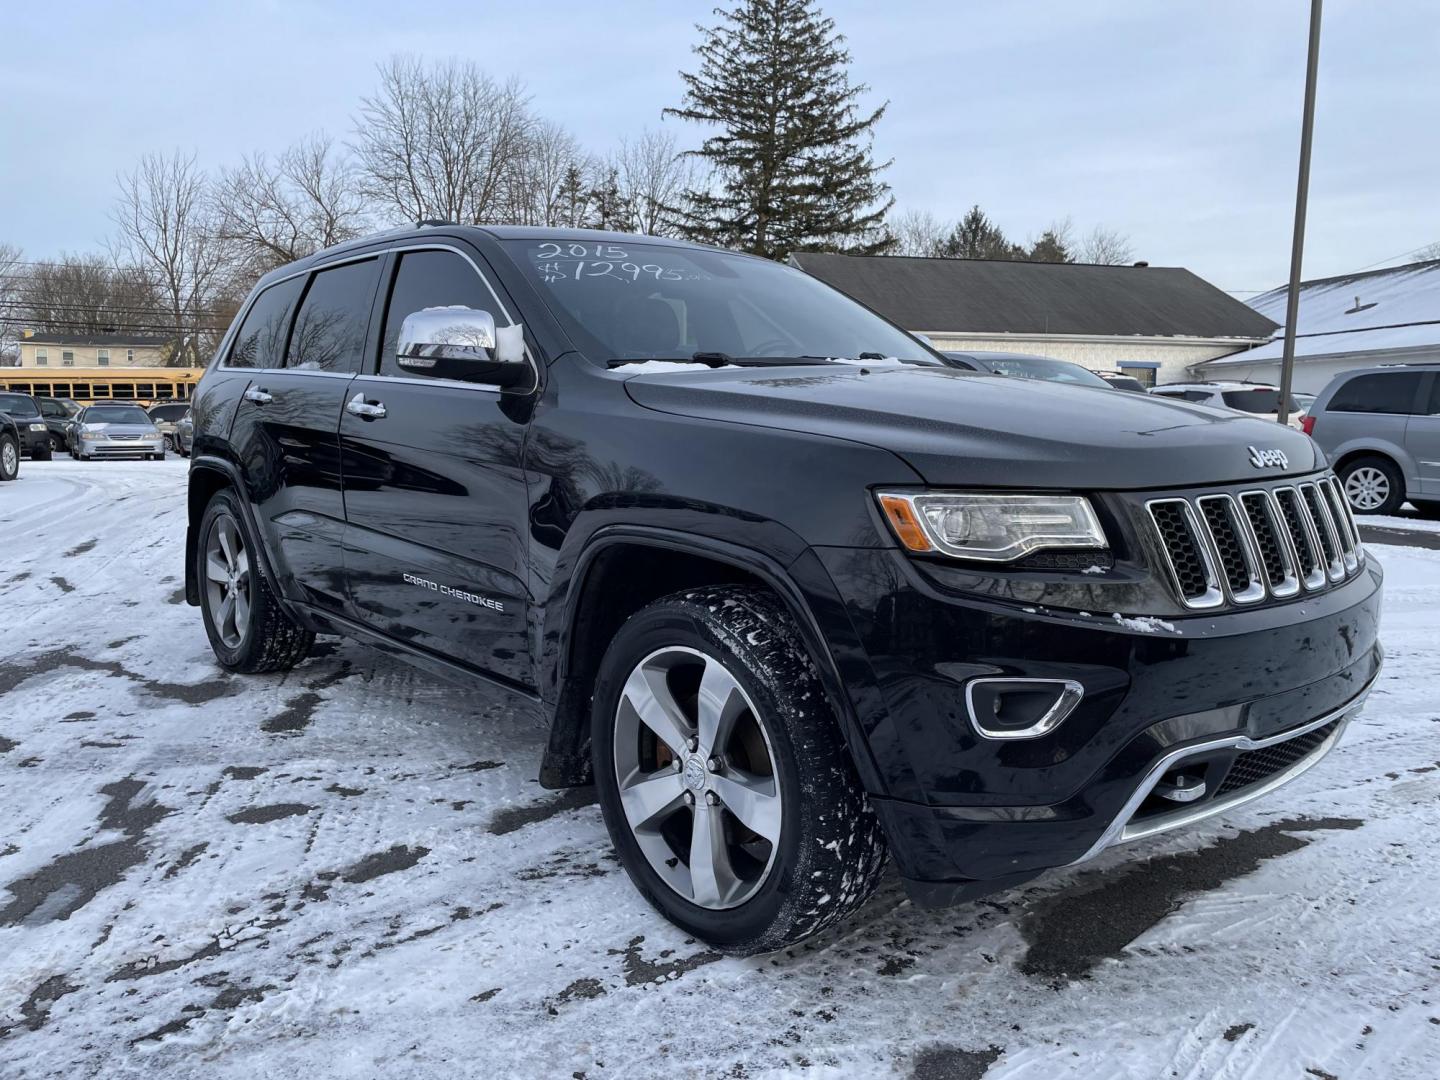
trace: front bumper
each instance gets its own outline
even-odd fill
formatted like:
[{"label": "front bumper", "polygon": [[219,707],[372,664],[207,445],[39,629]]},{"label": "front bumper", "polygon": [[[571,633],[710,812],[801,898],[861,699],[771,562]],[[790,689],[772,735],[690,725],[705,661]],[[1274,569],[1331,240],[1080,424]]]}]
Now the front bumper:
[{"label": "front bumper", "polygon": [[104,440],[96,441],[81,439],[79,443],[80,453],[96,457],[112,457],[141,456],[162,453],[164,449],[163,439],[158,437],[152,439],[128,440]]},{"label": "front bumper", "polygon": [[[908,889],[921,903],[946,903],[1002,888],[1092,856],[1112,844],[1180,827],[1266,794],[1313,766],[1334,746],[1379,673],[1382,654],[1377,638],[1382,571],[1369,559],[1354,578],[1326,592],[1247,610],[1172,619],[1158,627],[1091,613],[1047,609],[944,591],[893,552],[831,549],[819,557],[845,594],[846,621],[826,628],[875,768],[871,796]],[[970,721],[963,690],[971,680],[994,676],[1076,680],[1086,688],[1083,701],[1058,728],[1038,738],[1004,742],[979,737]],[[1204,796],[1183,805],[1157,796],[1155,786],[1181,769],[1205,781]]]}]

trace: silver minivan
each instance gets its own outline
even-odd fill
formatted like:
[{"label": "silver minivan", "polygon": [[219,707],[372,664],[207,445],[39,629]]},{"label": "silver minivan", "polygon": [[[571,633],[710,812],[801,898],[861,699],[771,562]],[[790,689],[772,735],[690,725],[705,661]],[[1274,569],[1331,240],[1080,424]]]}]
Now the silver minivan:
[{"label": "silver minivan", "polygon": [[1339,477],[1350,504],[1360,514],[1395,514],[1407,499],[1426,517],[1440,517],[1440,363],[1362,368],[1339,374],[1321,391],[1304,420],[1304,430],[1320,444]]}]

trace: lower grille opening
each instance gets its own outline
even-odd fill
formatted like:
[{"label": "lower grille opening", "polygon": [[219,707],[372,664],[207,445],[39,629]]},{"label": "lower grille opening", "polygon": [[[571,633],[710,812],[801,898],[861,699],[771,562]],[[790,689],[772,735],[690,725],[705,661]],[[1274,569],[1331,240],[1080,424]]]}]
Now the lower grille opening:
[{"label": "lower grille opening", "polygon": [[1238,754],[1214,796],[1218,798],[1264,781],[1292,766],[1318,749],[1335,730],[1340,721],[1334,721],[1310,732],[1271,746]]}]

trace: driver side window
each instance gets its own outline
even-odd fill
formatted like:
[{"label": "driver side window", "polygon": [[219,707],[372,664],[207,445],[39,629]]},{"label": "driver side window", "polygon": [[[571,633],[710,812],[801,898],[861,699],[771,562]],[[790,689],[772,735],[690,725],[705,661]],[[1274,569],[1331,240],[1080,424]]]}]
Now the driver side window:
[{"label": "driver side window", "polygon": [[445,250],[422,250],[401,253],[387,306],[382,337],[380,375],[405,376],[412,374],[400,368],[396,361],[396,347],[402,323],[408,315],[426,308],[450,306],[460,306],[489,312],[495,319],[497,326],[507,325],[508,321],[472,265],[457,253]]}]

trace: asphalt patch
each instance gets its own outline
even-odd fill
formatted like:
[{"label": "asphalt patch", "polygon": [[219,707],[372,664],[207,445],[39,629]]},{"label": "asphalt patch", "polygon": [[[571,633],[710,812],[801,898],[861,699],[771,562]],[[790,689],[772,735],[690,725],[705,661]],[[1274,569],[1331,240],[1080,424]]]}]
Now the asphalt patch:
[{"label": "asphalt patch", "polygon": [[127,679],[140,685],[143,690],[155,696],[194,705],[203,704],[232,693],[228,678],[218,678],[201,684],[179,684],[152,679],[130,670],[119,662],[98,660],[66,649],[56,649],[36,656],[23,664],[9,663],[0,664],[0,694],[7,693],[34,676],[56,672],[66,668],[97,672]]},{"label": "asphalt patch", "polygon": [[596,979],[587,977],[576,980],[560,991],[550,1002],[547,1007],[547,1012],[551,1015],[558,1015],[559,1008],[570,1001],[578,999],[593,999],[604,995],[606,991],[603,985]]},{"label": "asphalt patch", "polygon": [[6,753],[15,748],[20,744],[16,741],[0,735],[0,753]]},{"label": "asphalt patch", "polygon": [[308,691],[296,696],[288,701],[280,712],[263,720],[260,726],[262,731],[269,733],[285,733],[302,731],[312,722],[316,709],[325,700],[320,694]]},{"label": "asphalt patch", "polygon": [[267,771],[267,767],[249,766],[227,766],[222,771],[222,776],[235,779],[244,780],[254,779]]},{"label": "asphalt patch", "polygon": [[19,1024],[0,1026],[0,1039],[5,1038],[14,1028],[23,1026],[30,1031],[36,1031],[45,1026],[48,1021],[52,1005],[63,996],[75,992],[79,987],[69,983],[63,975],[55,975],[40,983],[20,1006],[21,1020]]},{"label": "asphalt patch", "polygon": [[141,842],[150,828],[173,811],[155,802],[135,806],[134,799],[145,786],[143,782],[129,778],[101,787],[100,792],[109,797],[99,816],[100,829],[121,831],[123,839],[66,853],[28,877],[12,882],[7,886],[13,898],[0,912],[0,926],[31,924],[67,919],[108,886],[118,883],[129,868],[144,861],[146,852]]},{"label": "asphalt patch", "polygon": [[87,553],[97,545],[98,540],[93,538],[75,546],[64,552],[64,557],[69,558],[78,556]]},{"label": "asphalt patch", "polygon": [[593,787],[567,788],[557,796],[541,802],[525,806],[504,809],[498,812],[487,826],[487,831],[494,835],[506,835],[526,826],[547,820],[566,812],[596,804],[597,797]]},{"label": "asphalt patch", "polygon": [[385,851],[374,853],[363,858],[341,874],[341,879],[348,883],[363,883],[388,874],[409,869],[430,853],[430,849],[420,846],[412,848],[404,845],[396,845]]},{"label": "asphalt patch", "polygon": [[208,842],[201,842],[184,850],[176,860],[166,871],[164,877],[167,880],[174,878],[181,871],[193,863],[208,847]]},{"label": "asphalt patch", "polygon": [[69,582],[62,576],[55,575],[50,577],[51,583],[61,589],[63,593],[67,594],[75,591],[75,586]]},{"label": "asphalt patch", "polygon": [[286,818],[310,813],[315,807],[311,805],[295,803],[280,803],[256,807],[251,807],[228,815],[227,820],[235,824],[263,824]]},{"label": "asphalt patch", "polygon": [[1362,541],[1369,544],[1393,545],[1423,548],[1433,550],[1440,550],[1440,533],[1429,531],[1416,531],[1380,526],[1360,524],[1359,530]]},{"label": "asphalt patch", "polygon": [[985,1050],[973,1051],[955,1047],[939,1045],[920,1049],[915,1055],[911,1080],[980,1080],[1004,1052],[1003,1048],[991,1046]]},{"label": "asphalt patch", "polygon": [[657,961],[647,960],[640,955],[640,947],[646,939],[642,935],[631,940],[624,950],[608,950],[609,955],[621,955],[626,984],[630,987],[675,979],[688,972],[722,959],[722,954],[715,951],[705,951],[673,960],[665,959],[673,954],[673,950],[662,950]]},{"label": "asphalt patch", "polygon": [[1040,902],[1020,921],[1019,928],[1029,947],[1018,968],[1026,975],[1049,979],[1086,977],[1102,960],[1119,957],[1127,945],[1172,913],[1186,900],[1253,872],[1265,861],[1300,850],[1311,842],[1292,833],[1337,829],[1358,829],[1364,822],[1350,818],[1303,818],[1284,820],[1219,841],[1203,849],[1160,857],[1123,868],[1119,875],[1106,873],[1097,884],[1080,886]]}]

